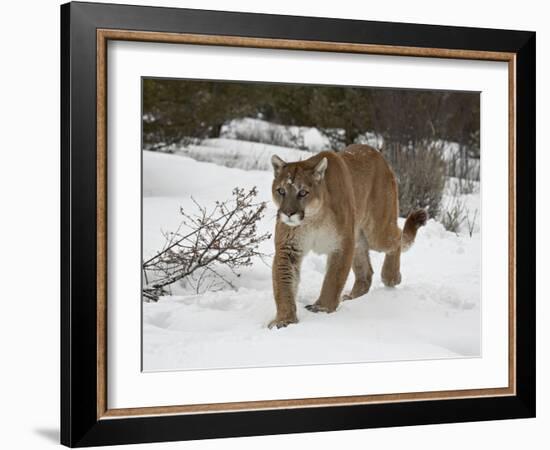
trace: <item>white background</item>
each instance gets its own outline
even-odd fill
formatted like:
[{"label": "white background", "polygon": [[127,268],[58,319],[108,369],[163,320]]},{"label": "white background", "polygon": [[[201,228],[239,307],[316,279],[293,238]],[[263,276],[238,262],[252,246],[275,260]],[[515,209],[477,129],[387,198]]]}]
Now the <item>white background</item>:
[{"label": "white background", "polygon": [[[0,103],[1,142],[0,183],[2,214],[0,238],[2,253],[2,309],[0,335],[2,362],[0,389],[2,424],[0,444],[4,449],[53,447],[58,440],[59,404],[59,271],[59,2],[54,0],[37,1],[10,2],[3,5],[1,34],[2,56]],[[544,253],[549,250],[548,233],[544,233],[550,214],[542,208],[548,204],[549,179],[542,172],[549,164],[548,147],[550,143],[543,127],[550,119],[548,112],[549,88],[543,81],[550,78],[548,55],[550,50],[550,35],[544,3],[528,0],[521,2],[502,2],[496,3],[467,0],[454,4],[438,1],[416,1],[359,2],[351,0],[333,2],[311,2],[292,0],[279,0],[275,2],[205,0],[201,1],[159,1],[154,4],[160,5],[379,20],[533,30],[537,31],[537,121],[538,135],[537,174],[538,194],[537,279],[543,280],[549,267],[543,264]],[[548,385],[550,353],[545,343],[550,342],[550,330],[545,324],[548,313],[548,286],[537,285],[538,331],[538,419],[339,432],[218,440],[201,442],[142,445],[136,448],[230,449],[306,448],[384,448],[461,449],[468,446],[475,448],[488,446],[500,449],[544,448],[548,445],[548,428],[550,424],[550,389]],[[131,0],[135,4],[152,4],[152,1]]]},{"label": "white background", "polygon": [[[314,52],[296,52],[265,49],[240,49],[128,42],[114,42],[108,46],[109,125],[108,144],[108,219],[109,240],[108,263],[108,408],[115,408],[316,397],[500,387],[508,385],[508,327],[507,288],[508,272],[507,231],[508,173],[507,158],[501,157],[508,145],[508,64],[501,62],[400,58],[377,55],[348,55]],[[309,365],[231,370],[140,372],[141,361],[140,272],[134,263],[140,258],[141,221],[140,134],[140,93],[142,75],[197,79],[208,78],[285,82],[451,89],[481,92],[482,257],[481,329],[482,353],[480,358],[366,363]],[[407,377],[395,376],[399,373],[407,373]]]}]

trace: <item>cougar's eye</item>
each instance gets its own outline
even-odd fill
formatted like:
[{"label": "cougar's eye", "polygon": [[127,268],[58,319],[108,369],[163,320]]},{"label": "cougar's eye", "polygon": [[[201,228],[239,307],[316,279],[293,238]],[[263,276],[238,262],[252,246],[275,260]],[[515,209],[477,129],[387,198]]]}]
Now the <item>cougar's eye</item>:
[{"label": "cougar's eye", "polygon": [[301,197],[302,198],[308,195],[309,193],[309,192],[304,190],[300,190],[298,193],[298,197]]},{"label": "cougar's eye", "polygon": [[284,196],[285,194],[285,190],[281,188],[278,188],[277,191],[279,195]]}]

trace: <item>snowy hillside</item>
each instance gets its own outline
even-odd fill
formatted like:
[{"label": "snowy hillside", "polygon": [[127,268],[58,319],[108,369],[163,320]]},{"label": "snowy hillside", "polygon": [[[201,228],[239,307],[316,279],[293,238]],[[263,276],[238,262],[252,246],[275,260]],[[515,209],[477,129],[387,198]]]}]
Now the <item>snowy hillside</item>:
[{"label": "snowy hillside", "polygon": [[179,149],[176,153],[188,156],[198,161],[205,161],[232,168],[237,168],[245,170],[262,170],[267,171],[272,169],[271,156],[275,154],[288,161],[296,161],[306,159],[313,155],[312,152],[267,144],[232,139],[218,138],[203,140],[200,145],[190,145]]},{"label": "snowy hillside", "polygon": [[235,140],[245,140],[251,142],[256,142],[263,143],[276,141],[279,145],[287,147],[294,147],[298,146],[313,152],[318,152],[331,147],[328,138],[321,133],[318,129],[309,127],[288,126],[275,124],[264,120],[252,118],[233,119],[222,126],[220,137]]},{"label": "snowy hillside", "polygon": [[[328,137],[317,128],[281,125],[254,118],[242,118],[228,121],[221,128],[220,137],[200,140],[189,138],[181,142],[159,147],[164,152],[182,154],[199,161],[215,162],[216,164],[248,170],[271,170],[270,157],[274,153],[289,161],[304,159],[315,153],[334,148]],[[480,181],[480,159],[466,157],[463,153],[466,149],[455,142],[437,140],[431,142],[431,146],[439,151],[447,166],[447,175],[460,177]],[[378,149],[384,148],[384,139],[379,133],[367,132],[356,137],[355,143],[366,144]],[[337,134],[343,134],[345,130],[339,129],[330,130]]]},{"label": "snowy hillside", "polygon": [[[307,311],[304,306],[316,300],[324,276],[325,256],[310,254],[304,261],[298,300],[299,324],[278,330],[268,330],[266,325],[275,315],[270,266],[258,260],[233,281],[237,289],[197,294],[181,285],[173,286],[173,295],[162,297],[159,303],[143,303],[143,362],[145,371],[187,369],[241,367],[465,357],[480,356],[480,236],[478,227],[472,236],[447,232],[441,224],[431,220],[420,231],[415,246],[402,257],[402,283],[396,288],[385,288],[379,280],[383,254],[371,253],[375,274],[371,291],[363,297],[343,303],[334,314],[317,314]],[[248,149],[237,141],[218,139],[203,143],[203,148],[188,149],[196,154],[143,152],[143,239],[144,259],[153,255],[165,243],[161,231],[175,230],[180,222],[179,207],[192,211],[195,207],[190,196],[207,208],[216,201],[230,198],[233,187],[258,188],[260,200],[268,201],[268,209],[258,231],[273,231],[276,212],[270,198],[272,176],[269,159],[273,151],[290,160],[308,157],[303,151],[250,143]],[[265,242],[261,250],[266,253],[273,253],[273,242]],[[479,194],[471,194],[468,203],[479,204]],[[354,276],[350,273],[346,290],[351,288]],[[233,156],[236,163],[228,168],[226,161]],[[245,167],[249,159],[257,162]]]},{"label": "snowy hillside", "polygon": [[[276,143],[281,146],[304,149],[316,153],[323,150],[327,150],[331,148],[330,139],[317,128],[312,127],[280,125],[259,119],[253,118],[242,118],[232,120],[224,124],[221,130],[220,137],[232,140],[236,140],[263,143]],[[376,148],[381,148],[383,144],[383,137],[372,132],[367,132],[357,138],[356,143],[368,144]],[[340,129],[331,129],[331,131],[343,135],[344,130]]]}]

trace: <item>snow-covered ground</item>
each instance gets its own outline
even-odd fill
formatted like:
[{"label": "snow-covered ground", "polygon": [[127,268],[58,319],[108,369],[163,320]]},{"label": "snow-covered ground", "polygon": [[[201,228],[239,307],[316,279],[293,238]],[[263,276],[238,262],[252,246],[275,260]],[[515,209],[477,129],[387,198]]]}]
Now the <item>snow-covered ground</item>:
[{"label": "snow-covered ground", "polygon": [[[265,326],[275,315],[270,266],[259,260],[233,280],[236,288],[198,294],[180,285],[174,286],[173,295],[160,298],[159,303],[143,303],[143,365],[145,371],[267,366],[467,357],[480,356],[480,234],[477,226],[471,238],[467,232],[458,234],[447,232],[440,223],[432,220],[420,231],[415,244],[402,258],[402,283],[396,288],[384,288],[379,276],[383,255],[371,252],[375,274],[370,293],[360,298],[344,302],[334,314],[311,313],[303,307],[316,300],[324,277],[325,256],[310,254],[304,261],[298,299],[298,324],[277,330],[270,330]],[[165,243],[161,231],[175,230],[180,223],[179,206],[190,212],[195,210],[191,197],[204,206],[230,198],[233,187],[258,188],[260,200],[268,201],[269,206],[258,232],[274,230],[275,211],[270,198],[271,170],[246,170],[242,163],[229,167],[219,158],[225,150],[241,152],[237,160],[242,160],[243,147],[238,144],[224,145],[219,141],[194,150],[211,152],[210,162],[193,159],[180,152],[173,154],[144,152],[143,169],[143,240],[144,258],[151,256]],[[267,147],[263,144],[249,144],[250,156],[260,154],[267,159],[273,149],[282,157],[309,156],[300,150]],[[469,194],[467,201],[469,206],[479,208],[479,194]],[[264,242],[261,251],[273,253],[273,243]],[[346,287],[349,291],[354,280],[351,273]]]}]

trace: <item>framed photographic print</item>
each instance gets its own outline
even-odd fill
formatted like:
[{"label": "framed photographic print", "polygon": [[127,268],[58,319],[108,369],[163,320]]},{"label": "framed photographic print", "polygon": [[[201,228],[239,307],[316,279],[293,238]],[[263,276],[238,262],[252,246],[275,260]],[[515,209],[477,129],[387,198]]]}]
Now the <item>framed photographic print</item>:
[{"label": "framed photographic print", "polygon": [[61,7],[62,159],[61,442],[69,447],[535,417],[535,33],[530,32],[71,2]]}]

